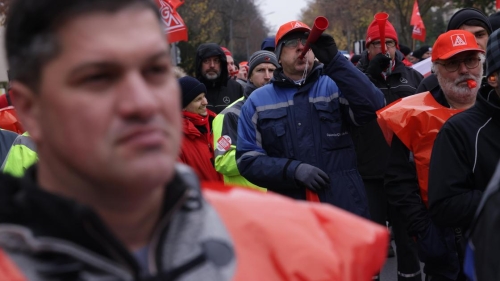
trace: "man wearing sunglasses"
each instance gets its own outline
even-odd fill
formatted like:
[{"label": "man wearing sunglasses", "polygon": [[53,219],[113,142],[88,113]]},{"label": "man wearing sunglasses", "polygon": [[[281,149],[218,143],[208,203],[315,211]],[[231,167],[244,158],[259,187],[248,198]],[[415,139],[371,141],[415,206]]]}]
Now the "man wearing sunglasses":
[{"label": "man wearing sunglasses", "polygon": [[[390,152],[390,148],[384,137],[380,128],[375,120],[360,127],[352,127],[351,133],[356,149],[358,168],[365,186],[372,221],[385,226],[389,214],[395,241],[399,280],[421,280],[421,271],[415,244],[406,231],[405,220],[401,219],[397,212],[390,205],[388,210],[387,198],[384,192],[384,177]],[[388,20],[385,24],[385,47],[386,53],[382,53],[382,46],[380,30],[377,21],[373,20],[366,31],[366,49],[363,53],[357,67],[369,77],[373,84],[381,90],[384,95],[387,105],[397,100],[414,94],[423,77],[418,71],[406,66],[403,62],[404,56],[398,49],[398,38],[396,30]]]},{"label": "man wearing sunglasses", "polygon": [[362,180],[356,166],[356,158],[352,141],[348,127],[362,125],[376,119],[375,111],[384,106],[383,96],[364,74],[359,71],[338,51],[334,40],[331,36],[323,34],[302,59],[300,57],[311,29],[305,24],[299,21],[292,21],[282,25],[277,32],[275,39],[276,48],[275,52],[280,66],[275,71],[271,83],[255,90],[242,107],[238,125],[238,141],[236,151],[237,165],[241,175],[252,183],[292,198],[305,200],[308,192],[317,193],[319,200],[337,206],[360,216],[369,217],[368,205]]},{"label": "man wearing sunglasses", "polygon": [[[455,229],[439,227],[438,221],[431,219],[431,214],[428,210],[427,190],[429,190],[429,199],[432,187],[429,180],[429,164],[436,156],[430,154],[437,135],[446,120],[452,116],[469,108],[474,104],[483,72],[484,52],[477,43],[474,34],[464,30],[451,30],[439,36],[432,49],[433,70],[439,82],[439,92],[425,92],[405,98],[387,107],[379,113],[379,123],[391,145],[391,152],[385,178],[385,189],[389,203],[397,208],[398,214],[408,223],[407,232],[416,238],[420,261],[425,263],[424,271],[429,280],[465,280],[461,268],[462,262],[459,256],[461,252],[456,241]],[[448,155],[441,164],[436,175],[442,185],[453,183],[459,175],[446,175],[446,171],[460,172],[452,167],[457,164],[449,162],[453,155]],[[461,159],[463,150],[454,155]],[[475,148],[469,148],[473,154]],[[445,148],[441,145],[440,150]]]}]

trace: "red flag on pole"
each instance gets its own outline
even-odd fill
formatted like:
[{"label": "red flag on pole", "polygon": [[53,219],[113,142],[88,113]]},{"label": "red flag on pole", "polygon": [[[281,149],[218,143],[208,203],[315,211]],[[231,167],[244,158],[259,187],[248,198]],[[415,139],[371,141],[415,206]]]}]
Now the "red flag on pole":
[{"label": "red flag on pole", "polygon": [[159,6],[164,25],[164,32],[167,36],[169,43],[172,43],[180,41],[187,41],[188,37],[187,27],[181,17],[177,12],[177,8],[184,4],[184,0],[156,0],[158,6]]},{"label": "red flag on pole", "polygon": [[424,24],[419,11],[418,4],[417,0],[415,0],[413,8],[412,16],[411,18],[410,25],[413,25],[412,38],[424,42],[425,40],[426,32]]}]

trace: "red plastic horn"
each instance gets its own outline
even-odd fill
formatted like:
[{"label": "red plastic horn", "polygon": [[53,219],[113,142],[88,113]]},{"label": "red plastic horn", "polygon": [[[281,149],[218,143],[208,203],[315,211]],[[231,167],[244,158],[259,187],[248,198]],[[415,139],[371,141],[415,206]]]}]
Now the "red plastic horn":
[{"label": "red plastic horn", "polygon": [[323,16],[319,16],[315,19],[313,27],[307,39],[306,44],[301,54],[299,55],[299,59],[303,59],[305,55],[309,50],[310,48],[310,44],[311,44],[315,43],[321,34],[327,29],[329,24],[328,20],[324,17]]},{"label": "red plastic horn", "polygon": [[377,22],[379,29],[380,37],[380,41],[382,54],[386,54],[385,35],[385,25],[389,16],[387,13],[383,12],[378,12],[380,13],[375,14],[374,18]]}]

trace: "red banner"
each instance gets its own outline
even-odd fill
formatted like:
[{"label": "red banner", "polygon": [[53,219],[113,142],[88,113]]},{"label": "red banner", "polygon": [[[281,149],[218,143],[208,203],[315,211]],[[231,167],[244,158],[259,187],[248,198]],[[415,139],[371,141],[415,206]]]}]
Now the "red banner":
[{"label": "red banner", "polygon": [[184,0],[156,0],[158,6],[159,6],[164,25],[164,32],[167,36],[169,43],[172,43],[180,41],[188,41],[188,33],[187,28],[184,22],[181,17],[177,12],[177,8],[184,4]]},{"label": "red banner", "polygon": [[413,8],[412,16],[411,18],[410,25],[414,26],[413,29],[412,34],[412,38],[420,41],[425,42],[426,32],[424,24],[419,11],[418,4],[417,0],[415,0]]}]

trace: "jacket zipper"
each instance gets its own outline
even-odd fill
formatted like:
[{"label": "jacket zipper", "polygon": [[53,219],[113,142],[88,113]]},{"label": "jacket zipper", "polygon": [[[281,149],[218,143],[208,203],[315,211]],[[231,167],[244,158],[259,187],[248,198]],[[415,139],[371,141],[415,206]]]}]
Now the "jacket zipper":
[{"label": "jacket zipper", "polygon": [[175,212],[182,207],[187,200],[188,196],[189,189],[187,189],[182,196],[173,207],[161,219],[159,224],[153,233],[150,245],[149,244],[148,259],[148,270],[150,275],[155,276],[158,272],[157,262],[159,262],[159,257],[155,258],[156,254],[157,247],[161,237],[160,238],[161,234],[170,222]]}]

